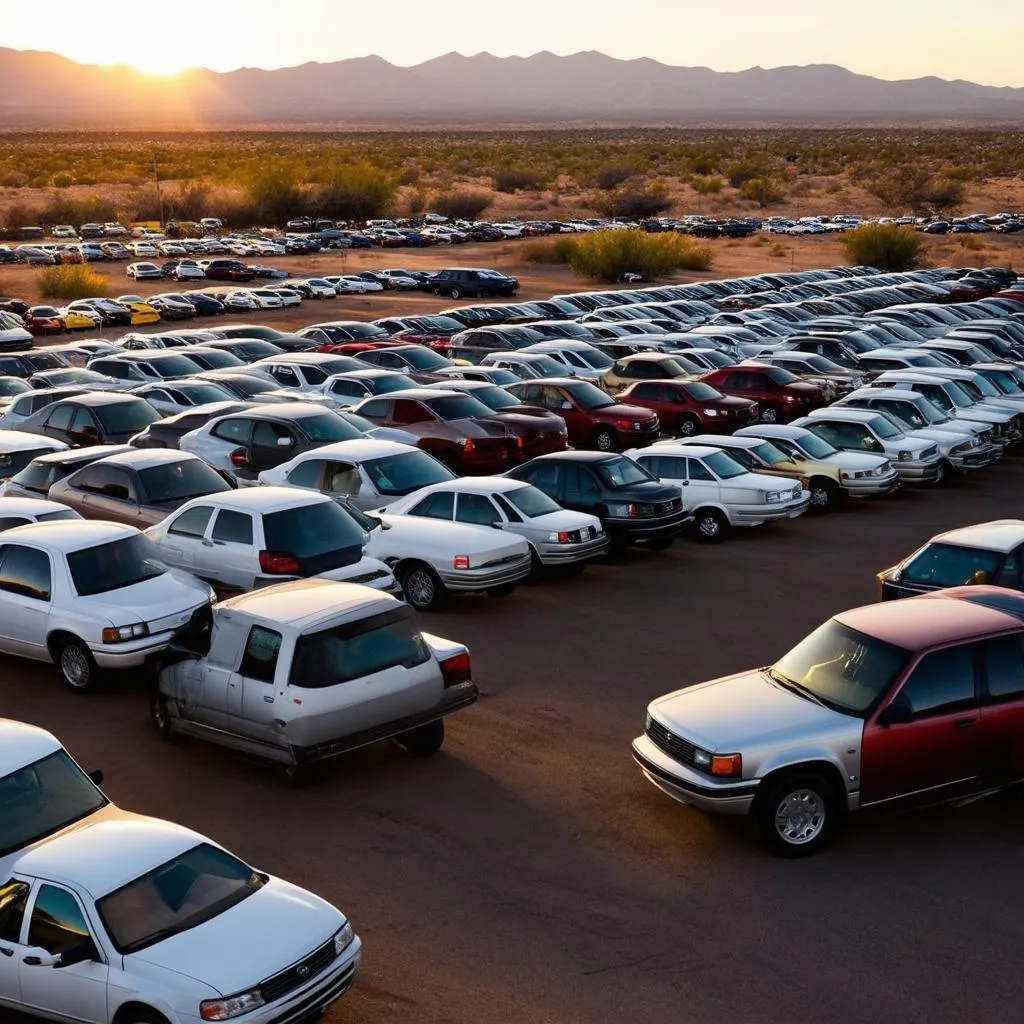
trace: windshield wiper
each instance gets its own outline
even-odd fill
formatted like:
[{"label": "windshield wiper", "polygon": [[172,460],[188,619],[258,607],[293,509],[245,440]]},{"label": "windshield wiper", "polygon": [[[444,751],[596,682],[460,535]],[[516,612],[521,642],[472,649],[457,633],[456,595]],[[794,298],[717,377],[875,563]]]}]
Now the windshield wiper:
[{"label": "windshield wiper", "polygon": [[774,682],[788,690],[813,702],[824,708],[828,708],[827,704],[813,691],[804,685],[783,675],[772,666],[764,670],[766,675]]}]

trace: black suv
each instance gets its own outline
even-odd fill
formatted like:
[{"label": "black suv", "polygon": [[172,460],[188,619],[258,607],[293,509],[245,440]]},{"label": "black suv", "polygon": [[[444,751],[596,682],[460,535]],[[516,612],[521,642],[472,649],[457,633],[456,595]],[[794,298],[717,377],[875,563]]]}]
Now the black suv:
[{"label": "black suv", "polygon": [[465,296],[481,297],[492,296],[515,296],[519,286],[518,280],[494,270],[465,268],[449,268],[441,271],[434,276],[431,282],[431,291],[437,295],[449,295],[453,300]]}]

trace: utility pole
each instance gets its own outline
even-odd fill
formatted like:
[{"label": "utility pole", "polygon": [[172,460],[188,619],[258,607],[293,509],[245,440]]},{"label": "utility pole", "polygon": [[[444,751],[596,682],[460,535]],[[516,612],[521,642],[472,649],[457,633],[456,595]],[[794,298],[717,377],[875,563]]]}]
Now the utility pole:
[{"label": "utility pole", "polygon": [[154,154],[153,163],[153,168],[156,192],[159,206],[159,216],[161,229],[163,228],[164,222],[164,210],[162,196],[160,189],[160,184],[156,154]]}]

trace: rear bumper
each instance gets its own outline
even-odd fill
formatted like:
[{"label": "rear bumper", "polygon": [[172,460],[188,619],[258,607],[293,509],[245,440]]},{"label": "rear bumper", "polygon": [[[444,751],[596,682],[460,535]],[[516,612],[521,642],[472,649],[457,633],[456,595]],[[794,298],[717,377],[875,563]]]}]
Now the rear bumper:
[{"label": "rear bumper", "polygon": [[442,581],[449,590],[463,592],[477,592],[518,582],[526,577],[531,569],[531,560],[529,554],[519,557],[514,561],[495,566],[463,570],[437,570]]}]

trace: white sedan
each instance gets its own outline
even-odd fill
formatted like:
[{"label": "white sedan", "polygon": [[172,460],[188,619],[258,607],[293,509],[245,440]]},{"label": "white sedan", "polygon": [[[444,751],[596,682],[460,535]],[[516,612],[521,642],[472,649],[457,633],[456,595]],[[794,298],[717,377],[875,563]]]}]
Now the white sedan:
[{"label": "white sedan", "polygon": [[125,271],[127,276],[136,280],[151,279],[161,279],[164,275],[162,269],[154,263],[148,262],[137,262],[128,264]]},{"label": "white sedan", "polygon": [[278,287],[276,286],[262,290],[271,292],[280,298],[282,307],[295,307],[301,305],[303,298],[300,292],[287,287]]},{"label": "white sedan", "polygon": [[64,520],[82,520],[80,514],[62,503],[45,499],[15,496],[0,496],[0,532],[37,522],[52,522]]},{"label": "white sedan", "polygon": [[[361,944],[343,913],[314,894],[252,867],[198,833],[166,821],[120,812],[63,832],[19,855],[0,893],[0,918],[4,926],[0,949],[0,1007],[57,1020],[109,1024],[195,1024],[243,1016],[248,1024],[298,1020],[304,1007],[325,1008],[351,987],[361,958]],[[13,799],[31,800],[40,783],[30,776]],[[68,795],[79,792],[74,779],[68,778]]]},{"label": "white sedan", "polygon": [[364,535],[360,527],[330,497],[291,488],[260,487],[212,494],[193,499],[146,532],[165,563],[207,581],[222,593],[245,591],[291,580],[312,577],[362,584],[397,595],[401,591],[389,566],[363,554]]},{"label": "white sedan", "polygon": [[332,282],[322,278],[313,278],[301,281],[304,287],[308,288],[313,298],[318,299],[336,298],[338,292]]},{"label": "white sedan", "polygon": [[97,690],[99,668],[131,668],[141,666],[148,656],[163,649],[176,631],[191,621],[194,614],[207,612],[213,594],[208,586],[192,577],[167,571],[152,544],[134,527],[99,521],[62,521],[19,526],[5,532],[0,550],[0,652],[54,663],[65,685],[76,694]]}]

